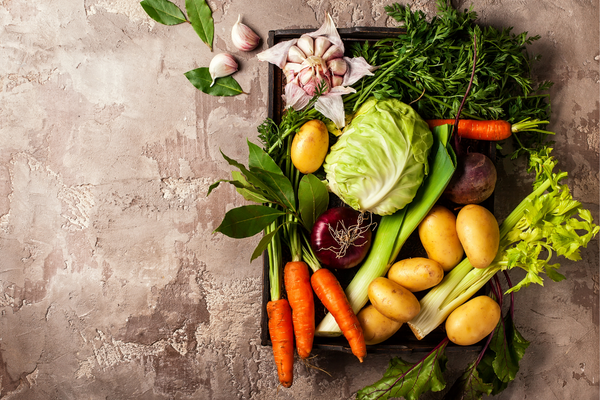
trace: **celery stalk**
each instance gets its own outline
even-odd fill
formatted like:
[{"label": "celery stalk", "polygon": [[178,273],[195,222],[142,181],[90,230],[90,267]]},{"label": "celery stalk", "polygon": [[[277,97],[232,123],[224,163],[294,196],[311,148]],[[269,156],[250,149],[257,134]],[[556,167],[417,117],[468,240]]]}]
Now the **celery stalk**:
[{"label": "celery stalk", "polygon": [[[438,127],[433,130],[434,142],[430,156],[430,172],[424,181],[412,202],[406,207],[391,215],[382,217],[375,235],[371,249],[366,259],[345,291],[353,310],[356,314],[368,302],[368,286],[375,278],[385,275],[390,267],[394,262],[405,242],[437,201],[448,184],[456,167],[456,158],[452,148],[448,145],[451,129],[449,125]],[[341,335],[341,330],[329,312],[316,328],[315,335],[329,337]]]},{"label": "celery stalk", "polygon": [[[517,267],[524,269],[527,273],[526,277],[518,284],[512,287],[508,292],[515,291],[532,283],[543,285],[543,280],[539,275],[544,271],[552,280],[559,281],[565,278],[556,271],[560,264],[549,264],[552,253],[574,261],[580,259],[579,248],[584,247],[600,230],[593,222],[589,211],[581,208],[581,204],[572,199],[568,186],[558,183],[567,176],[565,172],[553,173],[556,162],[549,154],[552,149],[546,149],[538,153],[531,153],[530,169],[536,168],[536,179],[533,192],[522,201],[500,225],[500,243],[498,252],[492,264],[484,269],[474,269],[466,258],[457,266],[434,288],[429,291],[420,301],[421,311],[408,325],[419,340],[443,323],[450,313],[469,299],[483,287],[497,272]],[[544,256],[541,252],[542,248],[549,254]]]}]

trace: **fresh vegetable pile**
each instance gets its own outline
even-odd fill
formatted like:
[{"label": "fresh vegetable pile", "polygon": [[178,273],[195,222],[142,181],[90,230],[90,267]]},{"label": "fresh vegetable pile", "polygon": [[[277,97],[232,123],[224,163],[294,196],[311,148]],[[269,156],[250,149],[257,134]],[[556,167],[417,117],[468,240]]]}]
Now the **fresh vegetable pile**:
[{"label": "fresh vegetable pile", "polygon": [[[231,184],[250,203],[228,211],[216,231],[237,239],[264,233],[251,259],[265,255],[268,261],[270,298],[265,308],[279,382],[286,388],[293,384],[294,355],[308,363],[316,336],[344,336],[353,354],[362,362],[370,345],[404,339],[396,334],[405,323],[419,341],[438,328],[447,336],[416,365],[393,357],[381,380],[357,392],[358,399],[418,398],[423,392],[444,390],[445,349],[451,343],[458,346],[482,345],[481,353],[449,391],[453,398],[475,399],[502,391],[515,376],[528,343],[513,326],[513,293],[533,283],[543,285],[542,273],[555,281],[563,280],[556,257],[579,260],[579,249],[586,246],[599,232],[590,215],[573,197],[564,181],[568,174],[557,170],[548,136],[553,133],[540,128],[551,118],[546,81],[535,87],[530,75],[530,59],[524,47],[538,38],[475,25],[476,14],[470,10],[460,13],[439,0],[439,14],[428,23],[423,14],[394,3],[385,10],[406,28],[396,37],[362,43],[346,50],[330,16],[319,30],[275,45],[257,56],[279,67],[285,76],[284,96],[286,107],[279,122],[267,118],[258,128],[260,145],[248,141],[247,165],[222,155],[234,169],[231,179],[218,181],[210,187],[209,194],[223,182]],[[496,186],[495,164],[486,154],[473,151],[482,142],[495,142],[499,151],[507,140],[514,140],[511,158],[526,157],[535,179],[531,192],[501,224],[486,205]],[[397,258],[411,234],[417,233],[427,257]],[[241,48],[258,42],[247,28],[238,25],[235,30]],[[527,271],[524,279],[513,285],[507,272],[515,267]],[[338,272],[354,269],[354,277],[344,289],[340,283]],[[328,311],[324,318],[317,320],[313,295]],[[507,315],[502,315],[504,295],[511,295]],[[223,81],[215,74],[209,86]],[[504,275],[507,288],[503,288],[499,275]]]}]

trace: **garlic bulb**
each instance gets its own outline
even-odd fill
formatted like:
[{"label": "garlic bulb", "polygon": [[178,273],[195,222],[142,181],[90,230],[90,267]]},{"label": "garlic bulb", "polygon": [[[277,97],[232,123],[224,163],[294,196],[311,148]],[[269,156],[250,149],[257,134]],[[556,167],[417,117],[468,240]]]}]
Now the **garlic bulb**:
[{"label": "garlic bulb", "polygon": [[241,16],[238,16],[238,20],[234,25],[231,32],[232,42],[236,48],[242,51],[250,51],[256,48],[261,38],[250,28],[241,22]]},{"label": "garlic bulb", "polygon": [[345,125],[345,115],[344,106],[341,96],[356,91],[350,86],[366,75],[372,75],[376,67],[369,65],[363,57],[344,57],[344,44],[330,15],[327,14],[326,22],[316,31],[304,34],[300,38],[280,42],[257,55],[258,60],[266,61],[279,67],[285,75],[286,81],[284,97],[286,108],[291,107],[299,111],[307,106],[315,95],[319,95],[314,104],[315,109],[328,118],[340,129]]},{"label": "garlic bulb", "polygon": [[209,65],[209,72],[212,79],[211,86],[213,86],[217,78],[228,76],[232,74],[238,70],[238,64],[234,57],[229,54],[225,53],[220,53],[213,57]]}]

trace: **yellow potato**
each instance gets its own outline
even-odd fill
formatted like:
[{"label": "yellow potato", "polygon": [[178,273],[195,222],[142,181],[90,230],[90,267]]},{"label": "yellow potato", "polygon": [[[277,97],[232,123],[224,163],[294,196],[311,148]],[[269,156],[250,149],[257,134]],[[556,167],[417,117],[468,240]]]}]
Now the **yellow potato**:
[{"label": "yellow potato", "polygon": [[368,297],[375,308],[386,317],[398,322],[407,322],[414,318],[420,311],[420,304],[418,300],[412,292],[387,278],[383,277],[378,277],[371,282],[368,288]]},{"label": "yellow potato", "polygon": [[357,315],[359,321],[363,330],[364,339],[367,345],[374,345],[382,342],[388,339],[399,330],[403,323],[395,321],[384,316],[371,304],[362,309]]},{"label": "yellow potato", "polygon": [[312,173],[318,170],[323,163],[328,151],[329,141],[329,133],[324,123],[319,120],[310,120],[303,125],[293,138],[291,149],[291,159],[293,164],[301,173],[306,174]]},{"label": "yellow potato", "polygon": [[457,308],[450,314],[445,323],[446,332],[449,339],[456,344],[466,346],[477,343],[491,333],[495,328],[498,323],[501,316],[501,310],[497,302],[487,296],[483,295],[474,298]]},{"label": "yellow potato", "polygon": [[444,278],[444,271],[442,267],[437,261],[421,257],[416,257],[399,261],[392,265],[389,270],[387,275],[389,279],[397,283],[412,292],[416,292],[428,289],[438,284]]},{"label": "yellow potato", "polygon": [[457,265],[462,260],[464,252],[456,231],[456,216],[448,209],[439,205],[435,205],[419,225],[418,231],[421,242],[426,251],[429,258],[438,262],[442,267],[445,272],[449,271]]},{"label": "yellow potato", "polygon": [[457,215],[456,226],[457,233],[466,255],[473,267],[478,268],[484,268],[488,267],[495,257],[498,251],[500,235],[498,222],[492,213],[485,208],[479,205],[472,204],[464,206]]}]

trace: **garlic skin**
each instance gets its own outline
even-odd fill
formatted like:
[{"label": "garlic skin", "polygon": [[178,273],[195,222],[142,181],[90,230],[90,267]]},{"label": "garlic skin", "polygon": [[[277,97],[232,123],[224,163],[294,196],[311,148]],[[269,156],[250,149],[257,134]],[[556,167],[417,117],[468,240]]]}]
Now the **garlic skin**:
[{"label": "garlic skin", "polygon": [[232,41],[234,45],[238,50],[247,52],[255,49],[259,45],[260,38],[253,30],[241,22],[241,15],[239,15],[237,22],[233,25],[232,29],[231,34]]},{"label": "garlic skin", "polygon": [[221,53],[214,56],[209,65],[209,71],[212,81],[210,87],[213,86],[217,78],[228,76],[232,74],[238,70],[238,64],[234,57],[229,54],[225,53]]}]

